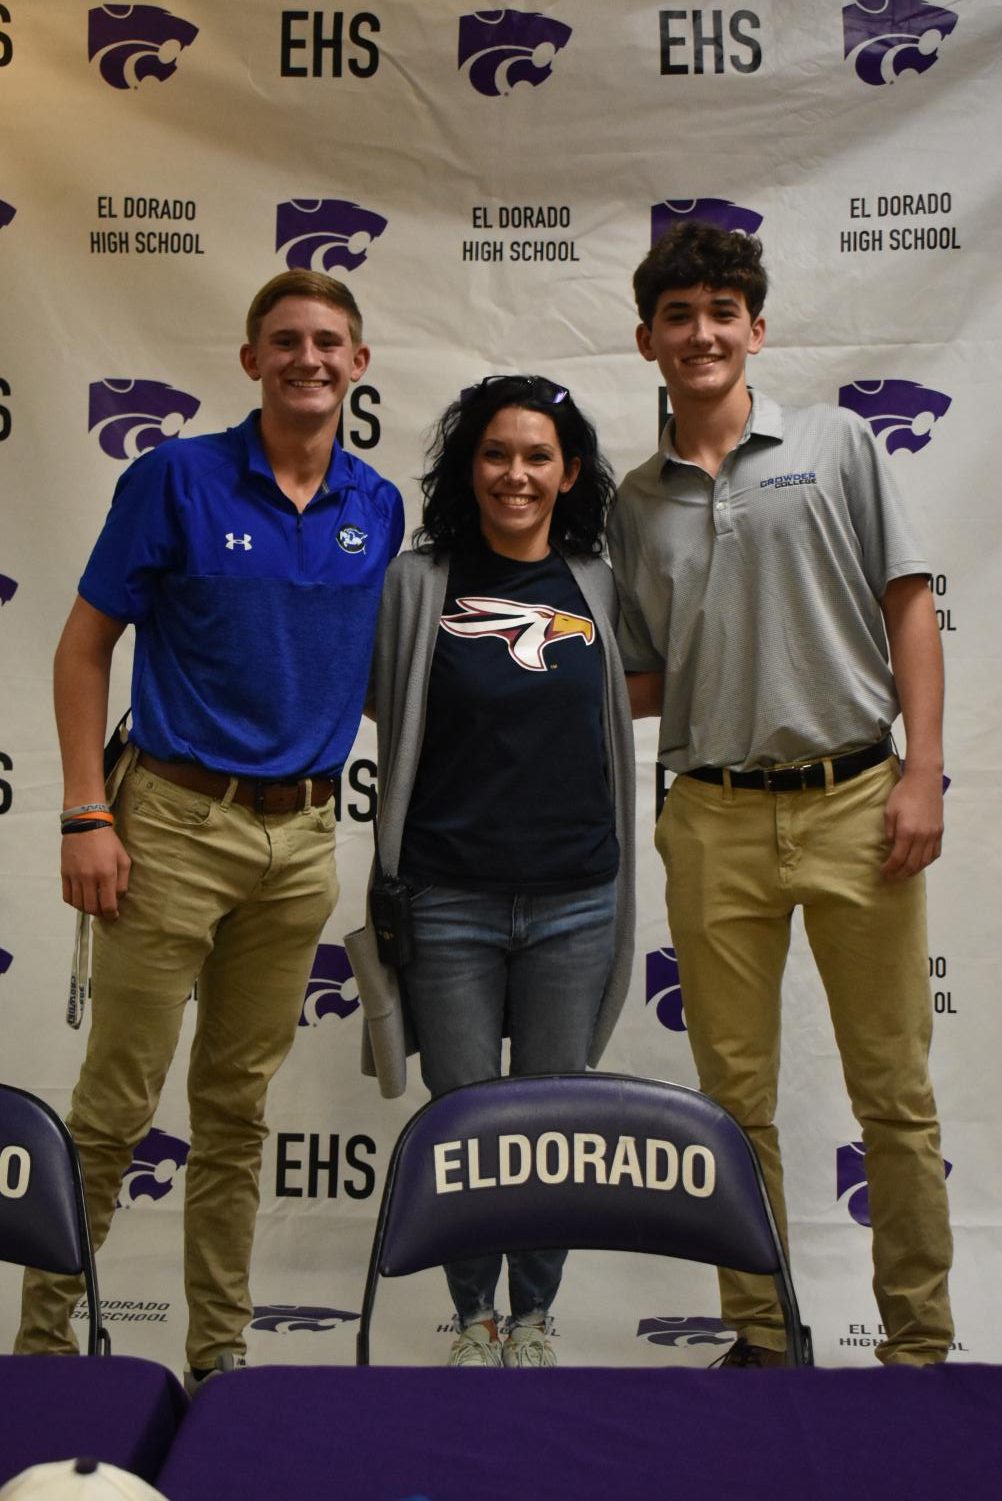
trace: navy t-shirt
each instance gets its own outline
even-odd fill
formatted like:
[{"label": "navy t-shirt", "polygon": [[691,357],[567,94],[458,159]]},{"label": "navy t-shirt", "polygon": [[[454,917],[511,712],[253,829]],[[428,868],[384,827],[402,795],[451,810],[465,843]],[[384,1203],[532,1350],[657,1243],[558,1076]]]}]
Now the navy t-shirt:
[{"label": "navy t-shirt", "polygon": [[568,891],[605,883],[615,877],[620,859],[605,758],[602,649],[594,622],[570,570],[558,554],[530,563],[505,558],[481,544],[454,554],[430,677],[424,740],[404,832],[399,869],[410,885],[436,884],[477,890]]}]

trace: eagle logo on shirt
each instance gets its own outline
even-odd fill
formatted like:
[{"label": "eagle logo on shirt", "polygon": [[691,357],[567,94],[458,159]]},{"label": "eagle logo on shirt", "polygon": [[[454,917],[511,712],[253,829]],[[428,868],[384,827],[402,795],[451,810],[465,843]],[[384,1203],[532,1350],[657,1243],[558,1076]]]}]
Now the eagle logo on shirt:
[{"label": "eagle logo on shirt", "polygon": [[499,638],[505,640],[510,658],[527,671],[547,671],[543,653],[552,643],[579,636],[590,646],[595,638],[594,623],[588,618],[560,611],[545,605],[531,605],[509,600],[468,595],[456,601],[464,613],[442,616],[441,627],[453,635],[469,638]]}]

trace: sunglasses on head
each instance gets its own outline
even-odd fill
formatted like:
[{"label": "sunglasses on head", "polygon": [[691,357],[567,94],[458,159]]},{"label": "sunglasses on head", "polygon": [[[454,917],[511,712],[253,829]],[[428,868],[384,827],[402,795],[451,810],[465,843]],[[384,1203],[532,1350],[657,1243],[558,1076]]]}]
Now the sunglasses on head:
[{"label": "sunglasses on head", "polygon": [[506,383],[514,387],[524,388],[536,399],[551,404],[557,404],[569,397],[567,389],[540,375],[507,374],[494,374],[486,377],[477,384],[463,389],[460,394],[460,402],[465,403],[481,392],[501,383]]}]

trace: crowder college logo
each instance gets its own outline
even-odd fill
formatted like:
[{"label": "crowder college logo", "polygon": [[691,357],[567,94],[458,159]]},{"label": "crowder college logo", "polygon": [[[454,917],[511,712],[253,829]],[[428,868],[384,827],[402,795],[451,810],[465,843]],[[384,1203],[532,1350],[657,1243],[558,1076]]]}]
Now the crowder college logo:
[{"label": "crowder college logo", "polygon": [[0,199],[0,229],[7,227],[11,222],[15,216],[16,210],[14,206]]},{"label": "crowder college logo", "polygon": [[331,274],[334,268],[356,269],[365,261],[372,242],[382,234],[388,224],[386,218],[351,201],[335,199],[291,200],[277,205],[275,251],[284,251],[288,269],[307,269]]},{"label": "crowder college logo", "polygon": [[839,405],[854,411],[868,422],[875,436],[882,437],[888,454],[903,448],[915,454],[930,442],[934,424],[950,409],[951,397],[918,383],[906,380],[882,380],[878,381],[859,381],[839,388]]},{"label": "crowder college logo", "polygon": [[724,199],[710,197],[685,200],[666,200],[651,207],[651,232],[653,245],[669,228],[682,221],[690,220],[708,223],[722,230],[755,234],[761,225],[763,216],[754,211]]},{"label": "crowder college logo", "polygon": [[646,1004],[654,1004],[659,1023],[668,1030],[682,1032],[686,1030],[683,1009],[683,1000],[675,951],[671,946],[646,953]]},{"label": "crowder college logo", "polygon": [[0,975],[5,974],[9,969],[13,961],[13,954],[0,946]]},{"label": "crowder college logo", "polygon": [[320,943],[306,991],[299,1026],[317,1027],[324,1017],[331,1015],[343,1019],[353,1014],[360,1006],[358,991],[345,948],[338,945]]},{"label": "crowder college logo", "polygon": [[458,64],[475,90],[484,96],[493,97],[510,95],[519,83],[537,87],[551,76],[554,57],[567,43],[572,33],[570,26],[538,13],[502,9],[483,11],[462,16],[459,21]]},{"label": "crowder college logo", "polygon": [[937,62],[940,45],[956,26],[958,17],[955,11],[917,0],[856,0],[843,7],[844,58],[852,60],[856,74],[862,82],[874,86],[892,84],[906,72],[923,73]]},{"label": "crowder college logo", "polygon": [[18,584],[16,580],[4,574],[0,574],[0,607],[10,602],[17,590]]},{"label": "crowder college logo", "polygon": [[120,380],[110,378],[90,384],[88,431],[96,431],[102,450],[112,458],[132,460],[179,433],[183,425],[198,411],[200,403],[198,399],[165,383],[151,380]]},{"label": "crowder college logo", "polygon": [[[840,1145],[836,1151],[836,1192],[838,1202],[844,1203],[852,1219],[862,1227],[871,1228],[871,1221],[865,1165],[864,1147],[861,1140]],[[944,1176],[949,1177],[953,1164],[944,1159]]]},{"label": "crowder college logo", "polygon": [[356,1313],[322,1306],[270,1304],[254,1307],[250,1328],[270,1333],[325,1332],[358,1320],[360,1315]]},{"label": "crowder college logo", "polygon": [[581,637],[589,647],[594,641],[594,626],[591,620],[541,605],[528,605],[508,600],[483,597],[465,597],[456,600],[464,613],[441,617],[441,627],[452,635],[469,638],[499,638],[505,641],[512,660],[527,671],[547,671],[543,655],[545,649],[555,642],[573,637]]},{"label": "crowder college logo", "polygon": [[186,1164],[190,1149],[189,1143],[154,1127],[137,1146],[129,1167],[123,1176],[119,1191],[117,1208],[131,1208],[143,1199],[157,1201],[170,1194],[180,1171]]},{"label": "crowder college logo", "polygon": [[180,53],[198,36],[198,27],[158,6],[138,4],[108,4],[89,11],[88,58],[97,62],[101,76],[107,84],[118,89],[136,89],[147,77],[163,82],[175,73]]}]

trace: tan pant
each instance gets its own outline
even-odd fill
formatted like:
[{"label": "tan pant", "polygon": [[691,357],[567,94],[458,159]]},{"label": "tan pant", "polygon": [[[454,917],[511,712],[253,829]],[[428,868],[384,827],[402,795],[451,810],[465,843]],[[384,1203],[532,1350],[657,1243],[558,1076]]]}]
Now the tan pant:
[{"label": "tan pant", "polygon": [[[939,1130],[927,1065],[932,1025],[923,877],[888,883],[878,873],[886,852],[882,809],[900,771],[894,759],[838,786],[783,794],[718,787],[683,776],[674,780],[656,829],[656,844],[666,866],[669,927],[678,959],[687,1026],[702,1088],[737,1117],[754,1142],[784,1240],[786,1223],[779,1144],[774,1122],[780,1055],[780,995],[793,909],[802,906],[806,931],[826,992],[850,1101],[864,1141],[873,1237],[874,1291],[887,1338],[875,1352],[884,1362],[922,1364],[944,1358],[954,1336],[946,1283],[953,1252]],[[782,1319],[770,1279],[721,1271],[722,1314],[752,1343],[776,1349],[785,1347]]]},{"label": "tan pant", "polygon": [[[95,922],[92,1019],[87,1050],[67,1120],[81,1155],[95,1248],[103,1244],[133,1148],[149,1130],[180,1031],[187,997],[198,978],[198,1013],[188,1072],[192,1144],[185,1175],[185,1283],[189,1312],[187,1354],[191,1366],[209,1367],[223,1350],[243,1351],[243,1330],[252,1313],[248,1276],[257,1206],[267,1086],[292,1044],[319,937],[336,899],[333,802],[291,814],[265,815],[177,787],[136,767],[126,777],[116,808],[119,832],[133,861],[129,891],[117,922]],[[82,1280],[29,1271],[25,1280],[17,1353],[74,1353],[78,1346],[68,1318],[82,1291]]]}]

